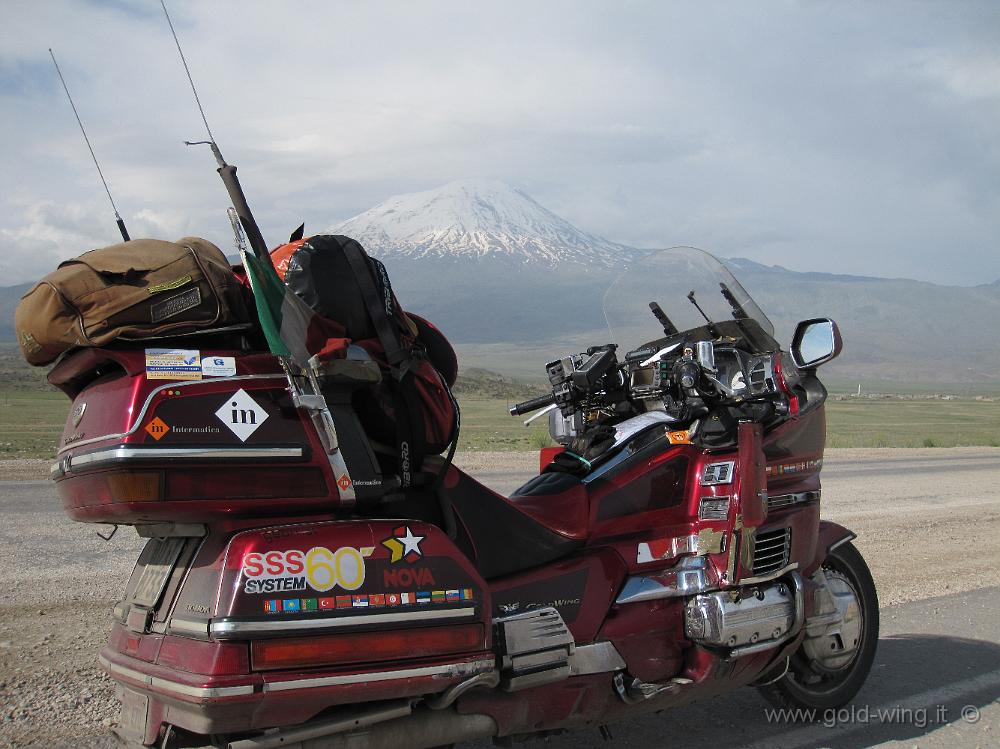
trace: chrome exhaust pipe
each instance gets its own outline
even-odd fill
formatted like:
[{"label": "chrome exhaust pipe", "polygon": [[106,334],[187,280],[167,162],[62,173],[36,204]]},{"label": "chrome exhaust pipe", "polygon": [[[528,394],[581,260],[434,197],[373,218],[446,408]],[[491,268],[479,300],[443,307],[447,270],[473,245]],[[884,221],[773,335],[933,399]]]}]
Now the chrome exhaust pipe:
[{"label": "chrome exhaust pipe", "polygon": [[305,741],[293,746],[308,749],[427,749],[496,736],[499,727],[491,716],[479,714],[460,715],[454,709],[432,710],[417,707],[411,715],[358,729]]},{"label": "chrome exhaust pipe", "polygon": [[480,714],[460,715],[454,708],[432,710],[422,706],[414,708],[407,702],[397,702],[350,716],[310,722],[299,726],[269,731],[260,736],[235,741],[228,744],[228,749],[342,749],[424,749],[495,736],[499,732],[496,723],[490,716]]}]

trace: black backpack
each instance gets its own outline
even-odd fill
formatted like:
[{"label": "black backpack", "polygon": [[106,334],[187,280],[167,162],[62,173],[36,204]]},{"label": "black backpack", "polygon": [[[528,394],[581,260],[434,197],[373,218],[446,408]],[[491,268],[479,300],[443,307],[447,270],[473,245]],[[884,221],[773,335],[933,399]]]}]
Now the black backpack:
[{"label": "black backpack", "polygon": [[[449,387],[454,381],[458,366],[448,341],[432,325],[403,311],[393,292],[385,265],[368,255],[359,243],[343,235],[318,235],[277,248],[273,255],[287,286],[320,315],[343,329],[343,338],[364,349],[383,369],[382,384],[356,391],[352,403],[368,435],[374,442],[395,444],[399,474],[404,488],[412,485],[425,457],[449,449],[448,462],[454,454],[459,430],[459,412]],[[435,353],[435,362],[428,355],[428,347]]]}]

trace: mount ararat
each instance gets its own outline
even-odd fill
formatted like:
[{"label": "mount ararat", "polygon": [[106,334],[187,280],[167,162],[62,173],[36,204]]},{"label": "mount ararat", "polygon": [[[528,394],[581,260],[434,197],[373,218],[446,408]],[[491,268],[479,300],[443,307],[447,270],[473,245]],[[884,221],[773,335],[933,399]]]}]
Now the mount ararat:
[{"label": "mount ararat", "polygon": [[[608,337],[602,310],[603,293],[622,267],[645,252],[583,232],[544,208],[520,190],[500,182],[463,180],[432,190],[393,197],[366,212],[331,228],[331,232],[353,236],[386,264],[403,305],[433,320],[457,343],[526,343],[551,345],[553,358],[583,341],[602,344]],[[740,258],[723,260],[773,321],[778,339],[787,345],[797,320],[828,315],[838,321],[845,339],[845,353],[826,370],[842,379],[924,383],[964,383],[983,386],[1000,385],[1000,340],[990,332],[1000,327],[1000,282],[973,287],[953,287],[911,280],[793,271]],[[725,248],[704,248],[717,253]]]},{"label": "mount ararat", "polygon": [[[369,210],[329,228],[329,232],[352,236],[384,262],[403,306],[432,320],[465,352],[475,343],[506,352],[508,362],[530,349],[532,359],[552,358],[609,339],[602,308],[603,293],[620,271],[644,252],[585,232],[538,204],[523,191],[496,180],[462,180],[431,190],[391,197]],[[1000,282],[972,287],[946,286],[912,280],[797,272],[740,258],[723,260],[773,321],[778,339],[787,345],[797,320],[827,316],[837,319],[845,340],[844,354],[826,370],[838,379],[924,384],[966,384],[990,389],[1000,384]],[[13,341],[13,310],[28,285],[0,289],[0,340]],[[525,372],[524,361],[507,368],[493,359],[489,365],[504,372]],[[723,257],[726,248],[705,248]],[[696,245],[698,238],[676,238]],[[83,250],[68,247],[67,256]]]}]

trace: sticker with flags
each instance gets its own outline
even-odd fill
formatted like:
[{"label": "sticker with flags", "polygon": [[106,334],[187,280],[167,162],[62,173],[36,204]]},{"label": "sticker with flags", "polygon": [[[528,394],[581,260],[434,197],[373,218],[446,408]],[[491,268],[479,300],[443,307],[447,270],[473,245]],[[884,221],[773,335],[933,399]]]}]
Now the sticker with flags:
[{"label": "sticker with flags", "polygon": [[308,614],[350,609],[408,606],[416,604],[451,604],[475,601],[473,588],[443,590],[423,591],[389,592],[302,599],[271,599],[263,601],[264,611],[269,614],[286,613]]}]

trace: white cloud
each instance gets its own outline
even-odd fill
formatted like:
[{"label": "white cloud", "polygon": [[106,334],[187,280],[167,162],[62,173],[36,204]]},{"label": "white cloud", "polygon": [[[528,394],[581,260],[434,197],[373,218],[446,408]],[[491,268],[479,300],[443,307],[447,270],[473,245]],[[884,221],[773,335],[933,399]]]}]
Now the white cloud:
[{"label": "white cloud", "polygon": [[[492,176],[510,181],[585,230],[635,245],[692,244],[798,269],[908,276],[963,284],[1000,277],[997,92],[1000,15],[991,3],[840,5],[790,3],[774,9],[725,4],[442,3],[186,2],[169,4],[211,124],[226,157],[236,164],[267,239],[276,243],[302,220],[316,230],[362,211],[391,195],[469,176]],[[117,238],[111,212],[46,53],[54,47],[122,213],[134,236],[201,234],[229,249],[227,202],[208,149],[180,145],[205,135],[158,4],[52,1],[7,7],[0,35],[0,156],[7,184],[0,199],[0,234],[7,245],[0,263],[7,283],[30,279],[50,270],[55,261]],[[940,264],[941,246],[948,246],[952,262]]]}]

